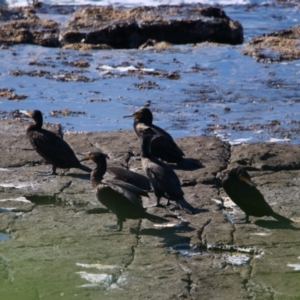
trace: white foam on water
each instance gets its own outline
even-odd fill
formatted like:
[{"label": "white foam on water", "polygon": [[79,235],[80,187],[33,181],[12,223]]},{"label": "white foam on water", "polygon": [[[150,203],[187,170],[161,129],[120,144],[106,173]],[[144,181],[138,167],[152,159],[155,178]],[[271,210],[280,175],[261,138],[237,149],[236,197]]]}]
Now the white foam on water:
[{"label": "white foam on water", "polygon": [[242,138],[236,139],[232,141],[230,141],[228,142],[232,145],[236,145],[249,142],[251,139],[252,141],[252,137],[248,137],[250,138]]},{"label": "white foam on water", "polygon": [[[125,6],[140,6],[145,5],[149,6],[166,5],[176,5],[191,4],[200,3],[208,5],[247,5],[247,4],[259,2],[260,1],[248,0],[204,0],[200,1],[194,0],[122,0],[101,0],[97,1],[87,0],[62,0],[58,1],[56,0],[45,0],[41,2],[48,4],[55,5],[59,4],[60,5],[89,5],[87,4],[96,5],[102,5]],[[30,0],[0,0],[0,3],[6,3],[10,6],[27,6]]]},{"label": "white foam on water", "polygon": [[275,143],[282,142],[288,142],[291,140],[289,138],[285,138],[281,139],[279,138],[270,138],[267,142]]},{"label": "white foam on water", "polygon": [[102,65],[97,68],[101,70],[101,74],[104,75],[108,72],[113,73],[118,73],[133,72],[150,73],[155,71],[155,69],[151,68],[137,68],[133,66],[121,67],[113,67],[106,65]]}]

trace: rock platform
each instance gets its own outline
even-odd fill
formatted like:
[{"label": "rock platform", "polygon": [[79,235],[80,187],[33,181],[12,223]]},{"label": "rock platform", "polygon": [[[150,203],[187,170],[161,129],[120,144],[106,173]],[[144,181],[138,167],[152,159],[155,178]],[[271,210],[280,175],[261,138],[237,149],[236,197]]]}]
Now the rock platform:
[{"label": "rock platform", "polygon": [[[195,215],[187,215],[172,204],[168,209],[153,207],[155,202],[153,194],[143,202],[149,212],[168,218],[170,222],[164,227],[160,227],[146,220],[127,220],[121,233],[108,231],[103,225],[115,223],[116,218],[97,202],[89,180],[89,175],[77,169],[71,169],[58,176],[41,176],[36,173],[49,168],[31,147],[25,136],[27,121],[16,119],[12,120],[0,120],[0,150],[2,154],[0,162],[0,238],[0,298],[10,300],[23,299],[214,299],[296,299],[300,296],[299,277],[299,264],[300,242],[299,236],[300,196],[300,146],[264,143],[244,144],[233,146],[214,137],[205,136],[183,137],[176,141],[186,154],[185,162],[174,168],[180,179],[187,200],[201,211]],[[241,165],[247,168],[257,186],[275,211],[294,220],[292,225],[282,224],[271,218],[250,218],[251,224],[231,224],[230,219],[244,215],[237,207],[231,206],[217,181],[221,172],[237,165]],[[100,150],[107,154],[109,165],[123,165],[129,151],[135,155],[128,164],[131,169],[141,172],[141,163],[139,159],[140,147],[139,142],[133,131],[120,130],[113,132],[66,132],[63,137],[77,153],[87,151]],[[193,168],[196,161],[200,162],[197,168]],[[87,163],[93,168],[92,161]]]}]

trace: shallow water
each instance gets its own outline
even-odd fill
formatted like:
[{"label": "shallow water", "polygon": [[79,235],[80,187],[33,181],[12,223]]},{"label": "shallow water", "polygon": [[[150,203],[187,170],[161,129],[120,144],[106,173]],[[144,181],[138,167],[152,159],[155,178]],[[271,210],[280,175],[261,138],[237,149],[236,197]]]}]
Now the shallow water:
[{"label": "shallow water", "polygon": [[0,243],[1,241],[5,241],[9,240],[9,235],[4,233],[0,233]]},{"label": "shallow water", "polygon": [[[90,131],[132,129],[132,119],[122,119],[150,99],[156,124],[166,129],[175,137],[206,134],[218,136],[233,143],[245,141],[280,141],[294,143],[300,143],[299,103],[299,69],[300,61],[266,64],[259,63],[241,53],[244,46],[212,45],[205,44],[176,46],[166,50],[107,50],[82,52],[25,45],[20,45],[0,50],[2,65],[0,77],[0,88],[12,88],[17,95],[25,94],[28,98],[18,101],[0,98],[0,110],[4,111],[2,116],[7,116],[12,111],[18,109],[41,109],[48,122],[61,123],[65,130]],[[245,5],[225,6],[224,10],[232,18],[240,21],[244,27],[245,41],[255,36],[293,26],[299,22],[299,9],[295,6],[261,5]],[[34,72],[40,70],[48,72],[39,76],[19,75],[11,75],[10,71]],[[71,63],[82,58],[89,63],[89,68],[76,68]],[[70,114],[66,116],[50,116],[51,111],[68,109]],[[136,67],[138,71],[125,71],[129,67]]]}]

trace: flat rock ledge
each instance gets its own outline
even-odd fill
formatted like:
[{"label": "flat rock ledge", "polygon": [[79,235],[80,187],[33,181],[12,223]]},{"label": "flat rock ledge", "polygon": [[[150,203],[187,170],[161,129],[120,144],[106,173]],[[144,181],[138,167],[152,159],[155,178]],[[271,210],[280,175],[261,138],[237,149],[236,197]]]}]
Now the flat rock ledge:
[{"label": "flat rock ledge", "polygon": [[[169,6],[125,8],[115,8],[111,6],[48,6],[43,3],[38,3],[32,6],[7,8],[0,5],[0,43],[16,43],[35,44],[48,47],[61,47],[79,49],[106,49],[110,48],[117,49],[145,48],[149,45],[164,43],[169,44],[176,44],[199,43],[207,41],[211,42],[231,44],[235,45],[243,43],[243,29],[240,23],[229,18],[224,11],[218,8],[200,5],[186,6]],[[52,19],[54,15],[64,15],[66,21],[60,23]]]},{"label": "flat rock ledge", "polygon": [[260,62],[267,63],[285,61],[296,60],[300,58],[300,45],[299,41],[300,37],[300,25],[297,25],[290,28],[272,33],[267,34],[257,37],[253,38],[250,42],[246,44],[243,53],[251,56],[256,60]]},{"label": "flat rock ledge", "polygon": [[[127,220],[122,232],[110,232],[103,225],[116,223],[116,217],[99,204],[96,199],[89,180],[89,175],[77,169],[71,169],[58,176],[40,176],[37,172],[50,168],[32,149],[24,134],[29,121],[15,119],[11,120],[0,120],[0,150],[2,154],[0,164],[0,299],[26,299],[218,299],[297,299],[300,294],[299,279],[300,221],[300,146],[265,143],[244,144],[233,146],[214,137],[203,136],[185,137],[176,140],[186,155],[185,161],[174,168],[180,179],[187,200],[201,211],[195,215],[188,215],[176,209],[174,204],[165,209],[154,207],[155,201],[152,192],[149,199],[143,199],[147,211],[169,219],[168,227],[160,227],[145,220]],[[239,209],[228,202],[226,195],[219,185],[218,180],[222,171],[241,165],[247,168],[258,187],[275,211],[295,220],[289,227],[270,218],[252,219],[250,224],[231,224],[231,218],[244,216]],[[65,132],[64,138],[77,153],[88,151],[101,150],[109,156],[108,163],[112,165],[124,165],[129,151],[135,155],[129,162],[129,168],[142,173],[139,157],[140,145],[134,132],[121,130],[114,132],[89,132],[85,133]],[[47,128],[57,128],[46,123]]]}]

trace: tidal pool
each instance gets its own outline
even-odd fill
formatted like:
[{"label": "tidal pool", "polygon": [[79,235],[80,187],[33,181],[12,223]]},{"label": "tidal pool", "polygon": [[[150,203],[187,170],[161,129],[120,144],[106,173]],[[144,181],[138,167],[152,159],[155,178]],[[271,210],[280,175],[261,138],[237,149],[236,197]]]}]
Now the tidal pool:
[{"label": "tidal pool", "polygon": [[6,241],[10,239],[8,238],[10,238],[8,234],[4,233],[1,233],[0,231],[0,243],[2,241]]}]

